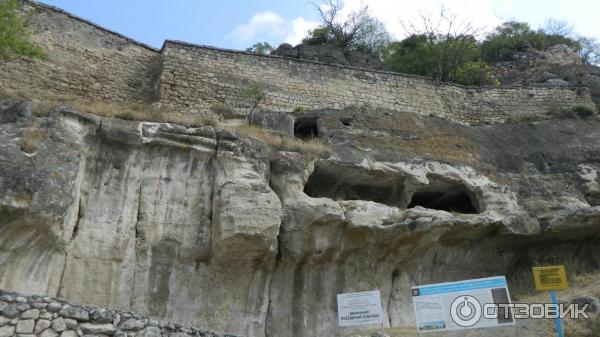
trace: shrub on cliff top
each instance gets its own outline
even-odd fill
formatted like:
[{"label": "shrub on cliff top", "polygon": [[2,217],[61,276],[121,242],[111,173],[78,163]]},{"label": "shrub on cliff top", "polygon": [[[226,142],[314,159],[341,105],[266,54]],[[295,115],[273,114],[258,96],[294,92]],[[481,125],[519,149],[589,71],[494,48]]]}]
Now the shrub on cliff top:
[{"label": "shrub on cliff top", "polygon": [[484,59],[489,62],[506,61],[512,60],[515,53],[524,51],[530,48],[541,50],[554,45],[564,44],[578,51],[582,47],[578,42],[563,33],[554,31],[534,30],[525,22],[508,21],[500,25],[490,34],[487,37],[481,46]]},{"label": "shrub on cliff top", "polygon": [[343,4],[338,0],[328,0],[327,4],[323,6],[315,4],[315,7],[321,18],[321,24],[316,28],[310,31],[307,37],[303,38],[303,43],[310,45],[330,44],[340,48],[345,52],[356,50],[378,57],[381,55],[385,47],[389,42],[391,38],[382,23],[370,15],[368,10],[368,6],[364,5],[358,10],[351,12],[346,15],[342,15],[343,11]]},{"label": "shrub on cliff top", "polygon": [[499,82],[496,80],[494,68],[482,60],[467,62],[458,67],[455,79],[456,82],[467,85],[475,85],[479,86],[486,85],[499,85]]},{"label": "shrub on cliff top", "polygon": [[41,49],[30,41],[30,33],[27,25],[24,19],[18,10],[18,4],[16,0],[0,0],[0,60],[7,61],[20,57],[41,58],[45,58],[45,55]]},{"label": "shrub on cliff top", "polygon": [[273,49],[273,47],[267,42],[258,42],[245,50],[249,52],[261,54],[269,54]]},{"label": "shrub on cliff top", "polygon": [[593,108],[585,105],[576,105],[569,108],[559,108],[557,107],[552,109],[547,113],[559,118],[570,119],[577,118],[577,117],[585,119],[586,118],[593,117],[596,113]]}]

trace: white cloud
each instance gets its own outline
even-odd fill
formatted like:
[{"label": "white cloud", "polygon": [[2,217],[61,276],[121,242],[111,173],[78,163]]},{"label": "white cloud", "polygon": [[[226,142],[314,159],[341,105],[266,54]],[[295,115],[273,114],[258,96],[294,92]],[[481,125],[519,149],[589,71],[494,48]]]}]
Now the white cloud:
[{"label": "white cloud", "polygon": [[406,36],[406,32],[402,25],[414,24],[417,29],[423,28],[421,16],[425,16],[430,18],[436,23],[440,22],[440,29],[447,29],[440,15],[443,9],[447,12],[457,16],[459,21],[464,23],[469,22],[475,27],[481,29],[490,28],[502,22],[498,14],[500,7],[510,6],[510,0],[504,0],[504,4],[498,4],[498,2],[493,0],[480,0],[476,1],[468,0],[371,0],[367,2],[360,0],[344,0],[344,13],[348,13],[359,9],[363,4],[367,4],[371,15],[381,21],[393,37],[398,38],[402,38]]},{"label": "white cloud", "polygon": [[300,43],[304,37],[306,37],[309,31],[315,28],[320,24],[316,21],[311,21],[306,19],[302,17],[299,17],[292,20],[289,26],[290,28],[289,32],[285,38],[285,42],[295,45]]},{"label": "white cloud", "polygon": [[226,39],[241,47],[242,46],[246,46],[256,41],[257,37],[270,38],[276,38],[286,34],[286,24],[284,19],[276,13],[269,11],[255,13],[252,18],[246,23],[238,26],[226,36]]},{"label": "white cloud", "polygon": [[319,22],[309,20],[302,17],[298,17],[290,21],[286,21],[279,15],[270,11],[255,13],[250,20],[246,23],[236,27],[226,36],[226,40],[236,48],[245,48],[256,42],[268,41],[275,44],[285,42],[292,44],[298,44],[307,35],[308,31],[318,26]]},{"label": "white cloud", "polygon": [[[458,17],[459,22],[470,22],[475,28],[488,30],[508,19],[517,19],[527,21],[533,24],[537,21],[543,22],[539,18],[541,5],[524,7],[523,3],[512,0],[364,0],[341,0],[345,6],[340,16],[343,17],[367,4],[371,15],[381,21],[392,36],[397,39],[403,38],[407,35],[402,23],[408,24],[413,23],[417,29],[422,28],[421,15],[429,17],[435,22],[440,22],[440,28],[445,30],[445,26],[440,17],[442,8]],[[309,30],[318,26],[319,22],[303,17],[298,17],[288,20],[271,11],[257,13],[246,23],[238,26],[226,36],[226,44],[238,48],[245,48],[259,41],[267,41],[274,45],[282,42],[286,42],[294,45],[300,43]],[[583,13],[565,8],[566,4],[556,0],[536,0],[540,2],[549,1],[553,4],[544,8],[544,18],[549,17],[564,18],[575,24],[576,30],[583,34],[599,37],[596,27],[596,19],[578,20],[576,16],[592,15],[597,12],[593,10]],[[326,0],[316,0],[321,2],[321,8],[326,10]],[[590,6],[588,3],[587,7],[596,9],[598,5]],[[571,0],[585,2],[592,0]],[[582,5],[578,8],[586,8]]]}]

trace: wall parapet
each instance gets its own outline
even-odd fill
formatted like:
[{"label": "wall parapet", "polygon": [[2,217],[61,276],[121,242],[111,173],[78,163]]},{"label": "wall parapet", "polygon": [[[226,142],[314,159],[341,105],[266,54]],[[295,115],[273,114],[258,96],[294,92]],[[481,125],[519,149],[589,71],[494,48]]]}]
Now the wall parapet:
[{"label": "wall parapet", "polygon": [[376,70],[219,48],[166,39],[160,50],[139,42],[57,8],[30,0],[21,0],[25,10],[36,15],[31,20],[35,42],[50,52],[48,60],[17,60],[6,63],[0,68],[0,87],[8,92],[24,92],[31,98],[55,100],[79,99],[84,101],[137,102],[155,103],[165,108],[186,114],[199,114],[222,119],[221,111],[228,111],[229,115],[243,117],[252,110],[254,102],[243,94],[245,88],[257,82],[267,94],[260,108],[267,111],[293,113],[297,110],[339,110],[352,106],[369,105],[391,110],[443,118],[463,124],[497,123],[515,119],[546,115],[553,110],[570,109],[577,105],[584,105],[596,110],[588,88],[573,86],[556,86],[544,84],[523,86],[477,87],[436,81],[421,76]]},{"label": "wall parapet", "polygon": [[63,299],[44,296],[24,295],[5,291],[0,289],[0,336],[8,337],[13,336],[65,337],[98,336],[132,337],[236,337],[235,335],[218,333],[214,332],[157,320],[140,314],[84,305],[74,305]]},{"label": "wall parapet", "polygon": [[567,109],[576,105],[586,105],[596,109],[586,87],[541,85],[525,86],[475,87],[435,81],[419,76],[329,64],[313,61],[236,51],[168,40],[161,49],[163,58],[158,98],[161,105],[174,109],[184,109],[196,113],[211,115],[214,106],[225,105],[243,115],[254,104],[243,97],[244,88],[256,82],[268,92],[263,107],[267,110],[292,113],[298,106],[308,110],[331,109],[342,109],[351,105],[369,104],[378,107],[423,115],[432,115],[465,124],[473,124],[503,122],[510,119],[548,114],[553,109]]},{"label": "wall parapet", "polygon": [[382,70],[357,67],[339,64],[327,63],[313,60],[293,58],[279,55],[274,55],[257,53],[240,50],[212,46],[208,45],[198,44],[177,40],[166,39],[159,51],[162,53],[167,44],[179,45],[184,46],[212,51],[257,57],[257,58],[278,59],[288,60],[292,62],[305,63],[323,65],[328,67],[353,70],[362,71],[373,73],[385,74],[402,77],[419,79],[439,85],[452,86],[468,89],[486,89],[509,88],[526,88],[530,87],[549,88],[563,87],[576,88],[588,88],[584,86],[570,84],[566,85],[560,85],[544,83],[531,83],[526,85],[520,84],[501,85],[497,86],[491,85],[483,85],[479,86],[471,85],[465,85],[453,82],[444,82],[419,75]]},{"label": "wall parapet", "polygon": [[159,52],[160,50],[156,48],[115,31],[73,14],[66,11],[60,8],[43,3],[33,0],[20,0],[31,5],[35,7],[53,11],[59,13],[84,24],[92,26],[97,29],[102,30],[110,34],[123,39],[131,43],[136,44],[152,51]]}]

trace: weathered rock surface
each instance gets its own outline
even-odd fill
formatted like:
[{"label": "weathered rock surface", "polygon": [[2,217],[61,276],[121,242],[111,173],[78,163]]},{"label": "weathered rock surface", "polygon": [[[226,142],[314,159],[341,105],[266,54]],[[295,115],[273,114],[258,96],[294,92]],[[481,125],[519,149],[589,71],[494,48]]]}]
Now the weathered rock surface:
[{"label": "weathered rock surface", "polygon": [[524,85],[537,84],[566,85],[580,85],[589,88],[593,99],[597,106],[600,106],[600,67],[584,64],[579,56],[575,51],[564,45],[556,45],[544,50],[539,50],[533,49],[523,52],[517,53],[512,61],[501,62],[496,65],[497,72],[496,76],[502,84],[520,84]]},{"label": "weathered rock surface", "polygon": [[335,64],[355,67],[367,69],[386,70],[386,65],[375,57],[359,51],[352,51],[346,52],[340,48],[331,44],[323,44],[315,45],[299,44],[295,46],[285,43],[271,51],[271,55],[314,61],[325,63]]},{"label": "weathered rock surface", "polygon": [[[515,273],[541,257],[573,257],[594,269],[600,265],[595,249],[600,242],[600,208],[597,203],[600,139],[598,118],[552,119],[534,123],[466,126],[431,117],[369,108],[306,112],[317,119],[318,136],[332,147],[328,158],[300,152],[271,151],[258,141],[213,127],[187,128],[175,125],[102,118],[63,108],[37,113],[22,112],[30,103],[1,103],[0,115],[21,116],[0,122],[0,260],[3,269],[14,272],[0,274],[0,289],[65,297],[72,301],[135,311],[155,317],[247,336],[332,336],[337,330],[336,293],[377,289],[381,290],[386,326],[414,325],[410,289],[411,285]],[[26,316],[37,324],[20,323],[19,331],[51,330],[65,337],[76,332],[120,336],[124,332],[157,337],[164,328],[122,313],[85,308],[55,301],[35,301],[8,295],[0,303],[0,315],[9,318]],[[43,135],[31,153],[20,149],[33,126]],[[497,334],[513,335],[520,327]]]},{"label": "weathered rock surface", "polygon": [[[40,310],[41,315],[51,314],[49,319],[30,319],[26,311],[20,313],[18,317],[8,322],[0,323],[0,336],[5,337],[14,336],[15,332],[23,336],[57,337],[96,336],[123,336],[186,337],[236,337],[232,335],[215,333],[210,331],[199,330],[185,326],[153,320],[136,314],[108,309],[99,309],[88,306],[78,306],[70,304],[62,299],[57,299],[49,297],[30,296],[21,298],[27,303],[33,306],[38,305],[42,306],[52,300],[61,307],[61,311],[77,311],[79,317],[92,317],[92,322],[87,320],[72,319],[66,324],[64,318],[54,316],[45,308]],[[5,304],[15,302],[14,294],[0,290],[0,303]],[[122,319],[111,322],[105,322],[105,318],[109,316],[114,317],[121,317]],[[103,312],[103,318],[98,321],[94,321],[94,314],[98,312]],[[133,325],[137,329],[130,329]],[[83,311],[87,314],[82,315]]]}]

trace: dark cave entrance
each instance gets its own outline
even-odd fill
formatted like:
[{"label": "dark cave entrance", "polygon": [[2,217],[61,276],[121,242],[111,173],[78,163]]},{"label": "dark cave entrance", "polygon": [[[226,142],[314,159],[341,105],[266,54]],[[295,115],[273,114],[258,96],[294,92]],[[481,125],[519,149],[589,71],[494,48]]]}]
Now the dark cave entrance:
[{"label": "dark cave entrance", "polygon": [[324,162],[316,165],[314,171],[309,177],[304,187],[304,193],[312,198],[324,197],[338,201],[356,200],[371,201],[402,209],[419,206],[429,209],[439,210],[464,214],[476,214],[481,211],[479,202],[476,197],[462,182],[435,176],[428,176],[429,184],[420,188],[412,195],[406,192],[405,177],[386,172]]},{"label": "dark cave entrance", "polygon": [[409,209],[418,206],[430,209],[441,210],[449,212],[454,212],[466,214],[477,214],[478,210],[476,205],[473,201],[471,194],[465,186],[459,183],[447,183],[440,181],[433,181],[430,184],[414,193],[408,206]]},{"label": "dark cave entrance", "polygon": [[295,120],[294,125],[294,136],[301,139],[308,140],[319,137],[318,129],[317,124],[317,117],[300,117]]},{"label": "dark cave entrance", "polygon": [[405,204],[403,195],[404,187],[404,178],[395,176],[390,176],[384,173],[375,171],[369,171],[357,168],[326,164],[324,165],[316,166],[314,172],[310,176],[304,188],[304,193],[311,197],[326,197],[337,201],[350,200],[357,200],[372,201],[394,207],[398,207],[402,208]]}]

